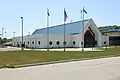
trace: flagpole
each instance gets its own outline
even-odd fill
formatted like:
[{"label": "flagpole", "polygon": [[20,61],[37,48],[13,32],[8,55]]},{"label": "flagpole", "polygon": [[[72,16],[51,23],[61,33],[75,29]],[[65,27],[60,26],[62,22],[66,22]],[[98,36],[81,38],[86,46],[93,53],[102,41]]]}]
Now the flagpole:
[{"label": "flagpole", "polygon": [[65,33],[66,29],[65,26],[65,22],[67,18],[68,17],[66,12],[65,9],[64,7],[64,43],[63,41],[64,45],[64,52],[66,47],[65,45],[66,45],[65,37]]},{"label": "flagpole", "polygon": [[63,41],[64,47],[64,51],[66,51],[65,44],[66,46],[65,38],[65,34],[66,28],[65,27],[65,23],[67,16],[65,9],[64,7],[64,43]]},{"label": "flagpole", "polygon": [[49,16],[48,13],[49,15],[48,9],[47,7],[47,51],[49,51]]},{"label": "flagpole", "polygon": [[[82,53],[84,50],[84,11],[83,12],[83,27],[82,38]],[[84,7],[82,8],[84,9]]]},{"label": "flagpole", "polygon": [[65,50],[65,19],[64,21],[64,52]]},{"label": "flagpole", "polygon": [[[82,50],[83,52],[83,31],[82,33],[82,40],[81,44]],[[82,14],[83,10],[81,10],[81,21],[83,21],[83,20],[82,16],[84,16]],[[82,22],[81,26],[83,26],[83,22]]]}]

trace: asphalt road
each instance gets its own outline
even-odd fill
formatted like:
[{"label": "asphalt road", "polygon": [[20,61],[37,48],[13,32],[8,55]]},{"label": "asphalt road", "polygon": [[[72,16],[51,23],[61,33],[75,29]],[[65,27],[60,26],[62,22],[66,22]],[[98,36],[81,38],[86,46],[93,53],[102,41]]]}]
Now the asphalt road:
[{"label": "asphalt road", "polygon": [[110,58],[106,58],[90,60],[80,61],[71,62],[61,63],[53,64],[38,66],[26,67],[22,68],[10,69],[1,69],[0,72],[0,80],[120,80],[120,57],[114,57]]}]

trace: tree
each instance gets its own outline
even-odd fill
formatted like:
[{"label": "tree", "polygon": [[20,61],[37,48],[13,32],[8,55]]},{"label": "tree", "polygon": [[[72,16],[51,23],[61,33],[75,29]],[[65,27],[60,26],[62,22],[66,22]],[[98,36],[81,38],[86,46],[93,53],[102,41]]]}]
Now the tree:
[{"label": "tree", "polygon": [[0,36],[0,44],[2,44],[2,38]]},{"label": "tree", "polygon": [[11,42],[13,40],[11,39],[3,38],[3,40],[0,36],[0,44],[3,44],[7,42]]},{"label": "tree", "polygon": [[2,43],[6,43],[7,42],[7,38],[3,38]]},{"label": "tree", "polygon": [[98,27],[98,28],[103,35],[106,31],[107,33],[107,30],[114,29],[120,29],[120,26],[114,25],[110,26],[112,25],[108,26]]}]

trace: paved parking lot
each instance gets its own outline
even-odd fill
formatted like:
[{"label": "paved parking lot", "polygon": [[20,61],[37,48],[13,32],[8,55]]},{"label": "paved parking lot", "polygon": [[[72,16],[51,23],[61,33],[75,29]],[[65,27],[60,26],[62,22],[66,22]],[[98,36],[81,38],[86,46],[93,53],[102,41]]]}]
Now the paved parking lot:
[{"label": "paved parking lot", "polygon": [[0,80],[120,80],[120,57],[114,57],[110,58],[106,58],[90,60],[80,61],[71,62],[61,63],[53,64],[38,66],[26,67],[22,68],[10,69],[1,69],[0,72]]}]

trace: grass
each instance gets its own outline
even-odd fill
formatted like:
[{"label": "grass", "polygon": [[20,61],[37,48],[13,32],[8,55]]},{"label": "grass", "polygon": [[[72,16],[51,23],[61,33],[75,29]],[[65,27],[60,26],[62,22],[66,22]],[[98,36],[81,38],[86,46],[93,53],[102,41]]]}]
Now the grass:
[{"label": "grass", "polygon": [[96,52],[67,52],[55,51],[57,52],[51,51],[50,52],[44,51],[23,51],[25,52],[16,51],[0,52],[0,67],[13,67],[15,65],[30,64],[34,63],[47,62],[54,61],[63,60],[83,58],[88,58],[99,57],[97,58],[104,56],[113,55],[120,56],[120,47],[115,47],[117,48],[110,48],[106,51],[107,50]]}]

